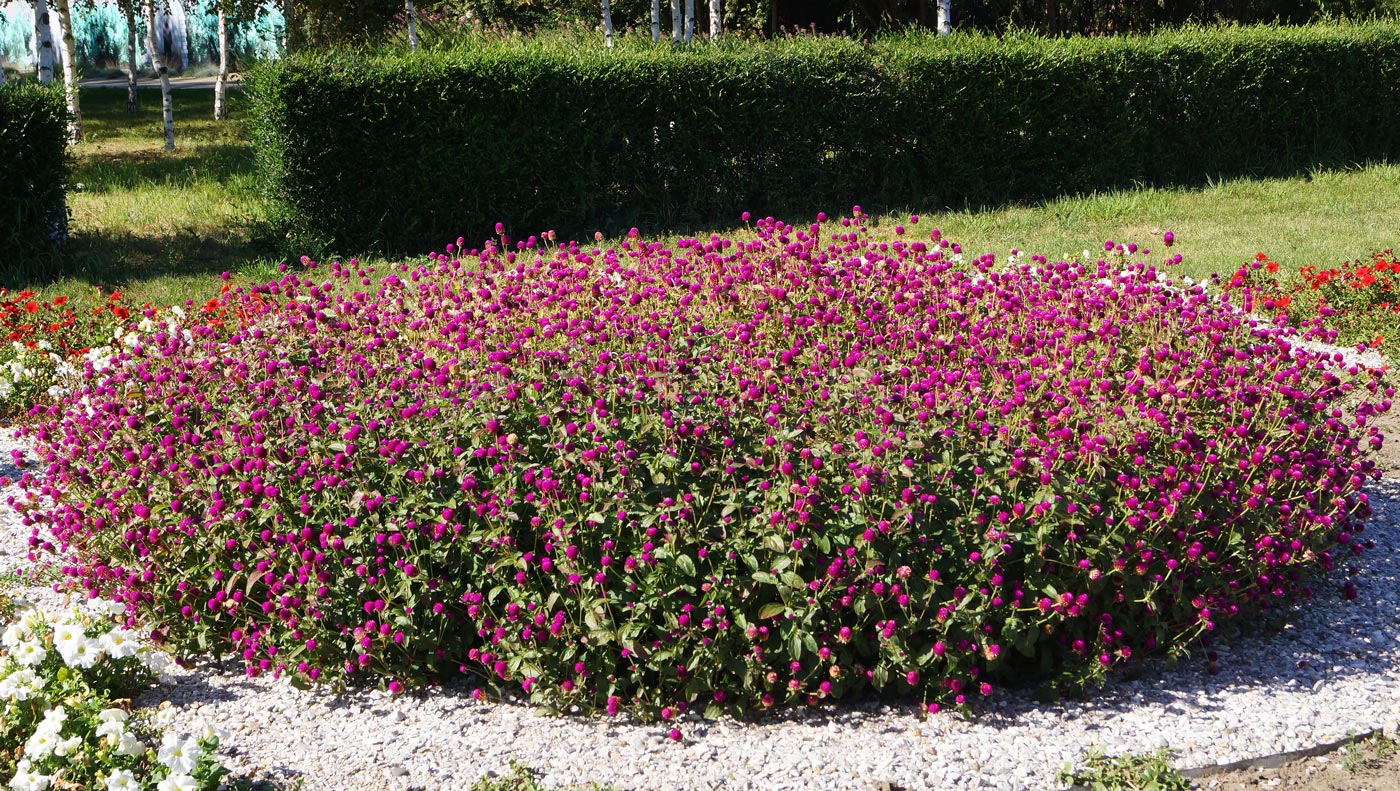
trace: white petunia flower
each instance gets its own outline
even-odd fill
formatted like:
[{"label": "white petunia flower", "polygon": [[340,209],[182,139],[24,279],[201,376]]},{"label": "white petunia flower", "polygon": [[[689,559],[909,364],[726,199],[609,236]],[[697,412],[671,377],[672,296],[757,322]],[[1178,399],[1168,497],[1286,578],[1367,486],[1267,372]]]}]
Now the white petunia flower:
[{"label": "white petunia flower", "polygon": [[200,734],[198,738],[206,740],[216,740],[221,743],[229,737],[229,731],[225,728],[221,727],[207,721],[202,720],[195,722],[195,729]]},{"label": "white petunia flower", "polygon": [[94,732],[96,737],[113,745],[119,744],[122,736],[126,733],[126,728],[125,723],[118,721],[103,721],[99,723]]},{"label": "white petunia flower", "polygon": [[121,754],[136,757],[142,756],[146,750],[146,746],[133,734],[129,731],[122,733],[117,746],[117,751]]},{"label": "white petunia flower", "polygon": [[42,663],[47,656],[47,651],[38,640],[29,640],[19,644],[10,654],[20,665],[31,667]]},{"label": "white petunia flower", "polygon": [[126,723],[129,719],[127,712],[119,708],[107,708],[98,713],[98,720],[105,723],[109,722]]},{"label": "white petunia flower", "polygon": [[86,635],[80,623],[66,621],[53,627],[53,635],[55,646],[62,654],[65,644],[81,643],[86,639]]},{"label": "white petunia flower", "polygon": [[22,701],[28,700],[41,690],[45,683],[45,679],[37,675],[32,668],[21,668],[0,679],[0,698]]},{"label": "white petunia flower", "polygon": [[59,738],[55,744],[53,752],[57,757],[66,757],[78,749],[82,743],[82,736],[75,735],[65,739]]},{"label": "white petunia flower", "polygon": [[163,738],[161,745],[157,752],[157,760],[163,765],[171,769],[172,774],[179,773],[187,774],[193,771],[198,760],[203,755],[203,751],[194,738],[186,736],[167,733]]},{"label": "white petunia flower", "polygon": [[135,776],[130,770],[122,769],[115,769],[109,774],[105,780],[105,788],[109,791],[138,791],[140,788],[140,783]]},{"label": "white petunia flower", "polygon": [[172,773],[160,782],[157,787],[157,791],[198,791],[198,781],[193,777],[186,773]]},{"label": "white petunia flower", "polygon": [[59,647],[59,651],[65,663],[71,667],[86,669],[93,667],[101,657],[102,652],[96,640],[86,639],[79,642],[68,643],[67,648]]},{"label": "white petunia flower", "polygon": [[31,759],[43,758],[52,753],[56,753],[65,741],[60,738],[61,729],[67,718],[67,713],[65,707],[59,706],[45,712],[43,718],[25,744],[24,754]]},{"label": "white petunia flower", "polygon": [[16,773],[9,783],[9,787],[15,791],[45,791],[49,788],[52,778],[33,771],[31,760],[23,759],[16,764]]},{"label": "white petunia flower", "polygon": [[116,658],[122,658],[134,656],[140,648],[137,638],[137,634],[132,630],[121,628],[115,628],[98,639],[98,648],[109,656]]}]

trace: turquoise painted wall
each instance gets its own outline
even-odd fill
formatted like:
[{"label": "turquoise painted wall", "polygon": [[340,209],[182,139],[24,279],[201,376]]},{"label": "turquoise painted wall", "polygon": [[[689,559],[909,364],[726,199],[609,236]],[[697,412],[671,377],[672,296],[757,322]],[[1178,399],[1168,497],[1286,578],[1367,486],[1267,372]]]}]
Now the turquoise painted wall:
[{"label": "turquoise painted wall", "polygon": [[[112,0],[98,0],[94,8],[76,8],[74,12],[74,35],[80,69],[86,69],[126,63],[126,19]],[[217,17],[210,0],[183,0],[181,8],[175,8],[171,14],[173,66],[218,62]],[[257,19],[231,28],[231,48],[235,69],[243,68],[253,60],[278,57],[283,20],[280,10],[268,6]],[[0,0],[0,61],[15,68],[26,69],[33,66],[33,8],[22,0]],[[138,17],[138,62],[149,65],[149,57],[145,51],[144,24]],[[163,13],[157,23],[158,28],[164,28],[165,17]]]}]

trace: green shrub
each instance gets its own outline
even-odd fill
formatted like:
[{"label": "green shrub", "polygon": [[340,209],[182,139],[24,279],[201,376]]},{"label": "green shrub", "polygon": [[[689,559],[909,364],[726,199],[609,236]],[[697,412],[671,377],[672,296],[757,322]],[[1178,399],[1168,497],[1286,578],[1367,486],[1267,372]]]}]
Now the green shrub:
[{"label": "green shrub", "polygon": [[1155,653],[1178,653],[1219,621],[1306,597],[1322,572],[1361,551],[1381,415],[1395,396],[1380,372],[1345,366],[1298,344],[1336,336],[1255,321],[1252,290],[1170,286],[1113,243],[1098,262],[969,262],[937,232],[882,243],[851,218],[821,226],[758,222],[755,240],[683,240],[672,249],[633,238],[614,250],[500,240],[381,274],[354,264],[285,272],[277,281],[229,292],[196,315],[152,318],[58,404],[31,411],[38,470],[23,477],[38,562],[61,568],[71,589],[123,602],[177,653],[242,656],[249,670],[341,683],[411,684],[461,673],[558,709],[634,709],[648,715],[814,703],[874,690],[960,705],[1042,674],[1077,683]]},{"label": "green shrub", "polygon": [[68,164],[66,158],[66,112],[61,95],[56,89],[25,83],[8,83],[0,88],[0,267],[43,254],[67,235],[67,215],[64,198]]},{"label": "green shrub", "polygon": [[732,222],[737,211],[810,214],[860,202],[867,210],[999,203],[1141,183],[1194,183],[1215,176],[1288,172],[1315,165],[1341,166],[1400,153],[1400,26],[1372,24],[1181,31],[1149,37],[1050,39],[1027,36],[891,37],[866,47],[847,39],[807,37],[673,49],[626,37],[612,52],[571,39],[479,40],[457,50],[420,55],[310,54],[268,65],[252,75],[251,92],[263,183],[296,240],[343,250],[425,250],[461,233],[479,235],[504,216],[528,231],[554,227],[566,238],[599,230],[697,227]]}]

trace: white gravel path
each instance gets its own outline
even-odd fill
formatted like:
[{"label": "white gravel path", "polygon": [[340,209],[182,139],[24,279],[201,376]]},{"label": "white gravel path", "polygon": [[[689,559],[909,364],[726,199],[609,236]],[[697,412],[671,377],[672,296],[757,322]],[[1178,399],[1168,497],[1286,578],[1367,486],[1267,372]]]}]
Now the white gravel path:
[{"label": "white gravel path", "polygon": [[[913,705],[843,704],[754,722],[683,722],[684,741],[670,743],[663,728],[614,719],[553,718],[519,704],[474,702],[464,689],[450,688],[404,694],[305,692],[269,678],[248,679],[237,666],[180,671],[137,701],[142,706],[171,701],[179,727],[203,718],[230,729],[223,751],[226,765],[255,779],[302,780],[305,791],[465,789],[486,773],[504,773],[512,760],[538,769],[547,785],[595,782],[638,791],[737,789],[1040,789],[1055,788],[1055,771],[1095,745],[1110,753],[1173,747],[1183,768],[1219,764],[1315,746],[1400,721],[1400,480],[1388,479],[1368,487],[1376,515],[1364,535],[1377,545],[1356,562],[1359,599],[1348,603],[1339,596],[1340,574],[1287,623],[1258,620],[1216,637],[1219,672],[1212,673],[1202,652],[1169,671],[1157,664],[1135,681],[1116,680],[1091,700],[1039,705],[1026,693],[1000,691],[976,722],[948,714],[922,717]],[[28,534],[11,508],[0,509],[0,572],[25,566]],[[0,475],[18,477],[8,453],[15,443],[5,431],[0,442]],[[31,598],[54,604],[53,593],[37,590]],[[0,491],[0,499],[19,494],[13,484]]]}]

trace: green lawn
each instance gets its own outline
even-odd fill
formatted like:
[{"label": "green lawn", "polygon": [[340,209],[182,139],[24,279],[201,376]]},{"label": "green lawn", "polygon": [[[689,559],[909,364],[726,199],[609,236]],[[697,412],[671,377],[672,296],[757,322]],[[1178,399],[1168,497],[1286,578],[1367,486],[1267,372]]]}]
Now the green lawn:
[{"label": "green lawn", "polygon": [[[246,108],[238,91],[231,92],[232,119],[222,123],[212,121],[212,91],[175,91],[177,151],[163,152],[159,92],[143,88],[139,114],[125,113],[125,90],[86,89],[83,93],[85,140],[74,149],[74,190],[70,196],[73,242],[58,271],[27,274],[7,284],[82,297],[96,288],[123,290],[138,303],[202,302],[215,291],[214,277],[225,270],[242,279],[265,279],[298,251],[282,249],[268,224],[256,186],[252,146],[247,135]],[[1400,165],[1379,164],[1285,179],[1233,180],[1198,189],[1137,189],[980,212],[923,210],[919,232],[938,227],[970,255],[991,252],[1003,257],[1013,248],[1054,257],[1100,247],[1104,240],[1134,241],[1161,253],[1160,232],[1169,228],[1176,233],[1182,273],[1197,276],[1231,271],[1261,250],[1286,266],[1332,264],[1394,246],[1400,221]],[[897,218],[888,215],[877,220],[890,234]],[[714,230],[742,234],[742,228]]]}]

